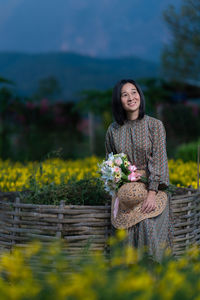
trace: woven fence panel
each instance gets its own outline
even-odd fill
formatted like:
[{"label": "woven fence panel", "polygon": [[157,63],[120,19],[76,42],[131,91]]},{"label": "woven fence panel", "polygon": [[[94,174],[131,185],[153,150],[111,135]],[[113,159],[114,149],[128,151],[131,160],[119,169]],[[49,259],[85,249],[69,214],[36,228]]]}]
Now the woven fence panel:
[{"label": "woven fence panel", "polygon": [[196,198],[196,208],[195,223],[195,240],[198,245],[200,245],[200,190],[199,193]]},{"label": "woven fence panel", "polygon": [[196,237],[195,231],[196,221],[196,200],[198,196],[198,193],[196,193],[188,192],[187,194],[183,195],[174,195],[171,202],[172,204],[172,209],[174,217],[174,232],[173,249],[175,256],[179,256],[184,253],[185,249],[186,249],[193,244],[194,244]]},{"label": "woven fence panel", "polygon": [[[15,245],[25,246],[31,240],[36,239],[46,243],[60,239],[64,241],[69,252],[74,253],[78,252],[85,247],[92,249],[106,250],[107,245],[106,241],[111,232],[110,215],[110,205],[95,206],[65,205],[64,201],[60,201],[60,205],[42,205],[21,203],[19,197],[8,198],[0,196],[0,248],[7,249],[11,249]],[[179,256],[184,253],[185,249],[196,242],[200,244],[200,193],[195,190],[182,195],[173,195],[171,198],[171,206],[174,217],[174,231],[173,250],[175,255]]]},{"label": "woven fence panel", "polygon": [[68,250],[73,252],[78,251],[85,246],[90,246],[91,249],[105,250],[106,245],[105,241],[110,233],[110,206],[91,206],[65,205],[63,200],[61,201],[59,206],[53,205],[46,205],[28,204],[20,203],[20,199],[18,197],[13,200],[0,200],[0,248],[12,248],[13,245],[24,245],[30,240],[37,239],[43,242],[50,242],[62,238],[66,243]]}]

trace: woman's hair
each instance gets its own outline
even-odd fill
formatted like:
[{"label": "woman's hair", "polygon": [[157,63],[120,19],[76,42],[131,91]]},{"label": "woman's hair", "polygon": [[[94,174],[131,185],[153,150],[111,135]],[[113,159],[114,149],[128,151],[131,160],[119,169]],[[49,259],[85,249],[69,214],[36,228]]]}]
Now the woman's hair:
[{"label": "woman's hair", "polygon": [[112,96],[112,109],[113,115],[115,120],[118,124],[123,125],[125,120],[127,120],[126,111],[123,109],[121,101],[121,90],[124,84],[129,83],[133,84],[136,88],[140,96],[140,101],[139,114],[138,119],[142,119],[144,117],[145,111],[145,98],[142,91],[140,87],[134,80],[130,79],[122,79],[114,86]]}]

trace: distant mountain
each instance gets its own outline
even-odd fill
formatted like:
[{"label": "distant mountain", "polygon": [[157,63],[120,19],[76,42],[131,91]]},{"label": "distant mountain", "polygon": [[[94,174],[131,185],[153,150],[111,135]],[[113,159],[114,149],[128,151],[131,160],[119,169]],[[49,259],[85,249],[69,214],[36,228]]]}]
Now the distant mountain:
[{"label": "distant mountain", "polygon": [[79,92],[86,89],[99,89],[101,90],[111,88],[116,82],[122,78],[130,78],[137,79],[142,77],[159,76],[159,67],[156,63],[143,60],[136,57],[127,57],[116,59],[107,59],[97,58],[71,53],[63,53],[29,54],[0,52],[0,77],[4,77],[15,82],[17,92],[24,95],[30,95],[34,93],[38,86],[38,81],[53,75],[59,82],[62,90],[62,98],[69,100],[74,100],[78,99]]},{"label": "distant mountain", "polygon": [[52,51],[69,51],[81,53],[81,54],[102,57],[115,57],[131,55],[158,62],[162,50],[163,44],[170,42],[170,34],[164,21],[162,15],[164,10],[171,4],[178,7],[181,0],[127,0],[123,2],[120,0],[103,0],[99,1],[89,0],[28,0],[0,0],[0,51],[16,51],[32,53]]}]

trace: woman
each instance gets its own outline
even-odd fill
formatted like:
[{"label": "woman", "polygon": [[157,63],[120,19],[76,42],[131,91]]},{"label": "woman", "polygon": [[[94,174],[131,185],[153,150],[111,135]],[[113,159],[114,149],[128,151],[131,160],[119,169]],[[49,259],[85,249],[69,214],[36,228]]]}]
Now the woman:
[{"label": "woman", "polygon": [[[166,247],[172,247],[172,225],[171,212],[169,208],[169,203],[170,195],[168,195],[168,200],[166,205],[162,212],[156,217],[149,217],[156,207],[156,195],[160,187],[167,187],[169,184],[169,178],[168,163],[166,149],[166,133],[162,121],[145,114],[145,100],[141,89],[135,81],[130,79],[126,80],[125,79],[118,82],[113,89],[112,102],[112,108],[115,121],[108,128],[105,141],[106,153],[106,158],[110,152],[117,153],[123,153],[127,154],[129,161],[136,166],[138,170],[144,171],[148,178],[148,192],[147,197],[144,201],[140,213],[145,214],[145,219],[132,226],[131,223],[123,224],[123,228],[127,228],[128,236],[128,243],[140,249],[146,246],[149,255],[153,257],[156,261],[161,261]],[[115,228],[120,228],[120,220],[118,227],[114,221],[112,208],[111,213],[111,222]],[[126,215],[122,221],[126,222]],[[140,176],[136,179],[139,180]]]}]

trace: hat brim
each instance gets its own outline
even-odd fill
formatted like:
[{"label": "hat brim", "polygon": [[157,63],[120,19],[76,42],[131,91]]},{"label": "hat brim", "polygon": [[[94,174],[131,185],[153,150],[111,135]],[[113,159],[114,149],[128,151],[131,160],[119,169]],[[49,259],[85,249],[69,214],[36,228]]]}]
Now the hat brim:
[{"label": "hat brim", "polygon": [[114,210],[114,205],[117,195],[116,195],[112,197],[111,210],[111,222],[114,227],[118,229],[126,229],[140,222],[145,219],[155,217],[162,213],[166,206],[167,205],[168,197],[167,193],[163,191],[158,191],[156,195],[156,206],[155,210],[149,213],[142,213],[141,210],[143,203],[143,201],[135,205],[134,208],[121,209],[119,205],[118,213],[115,219],[113,214]]}]

